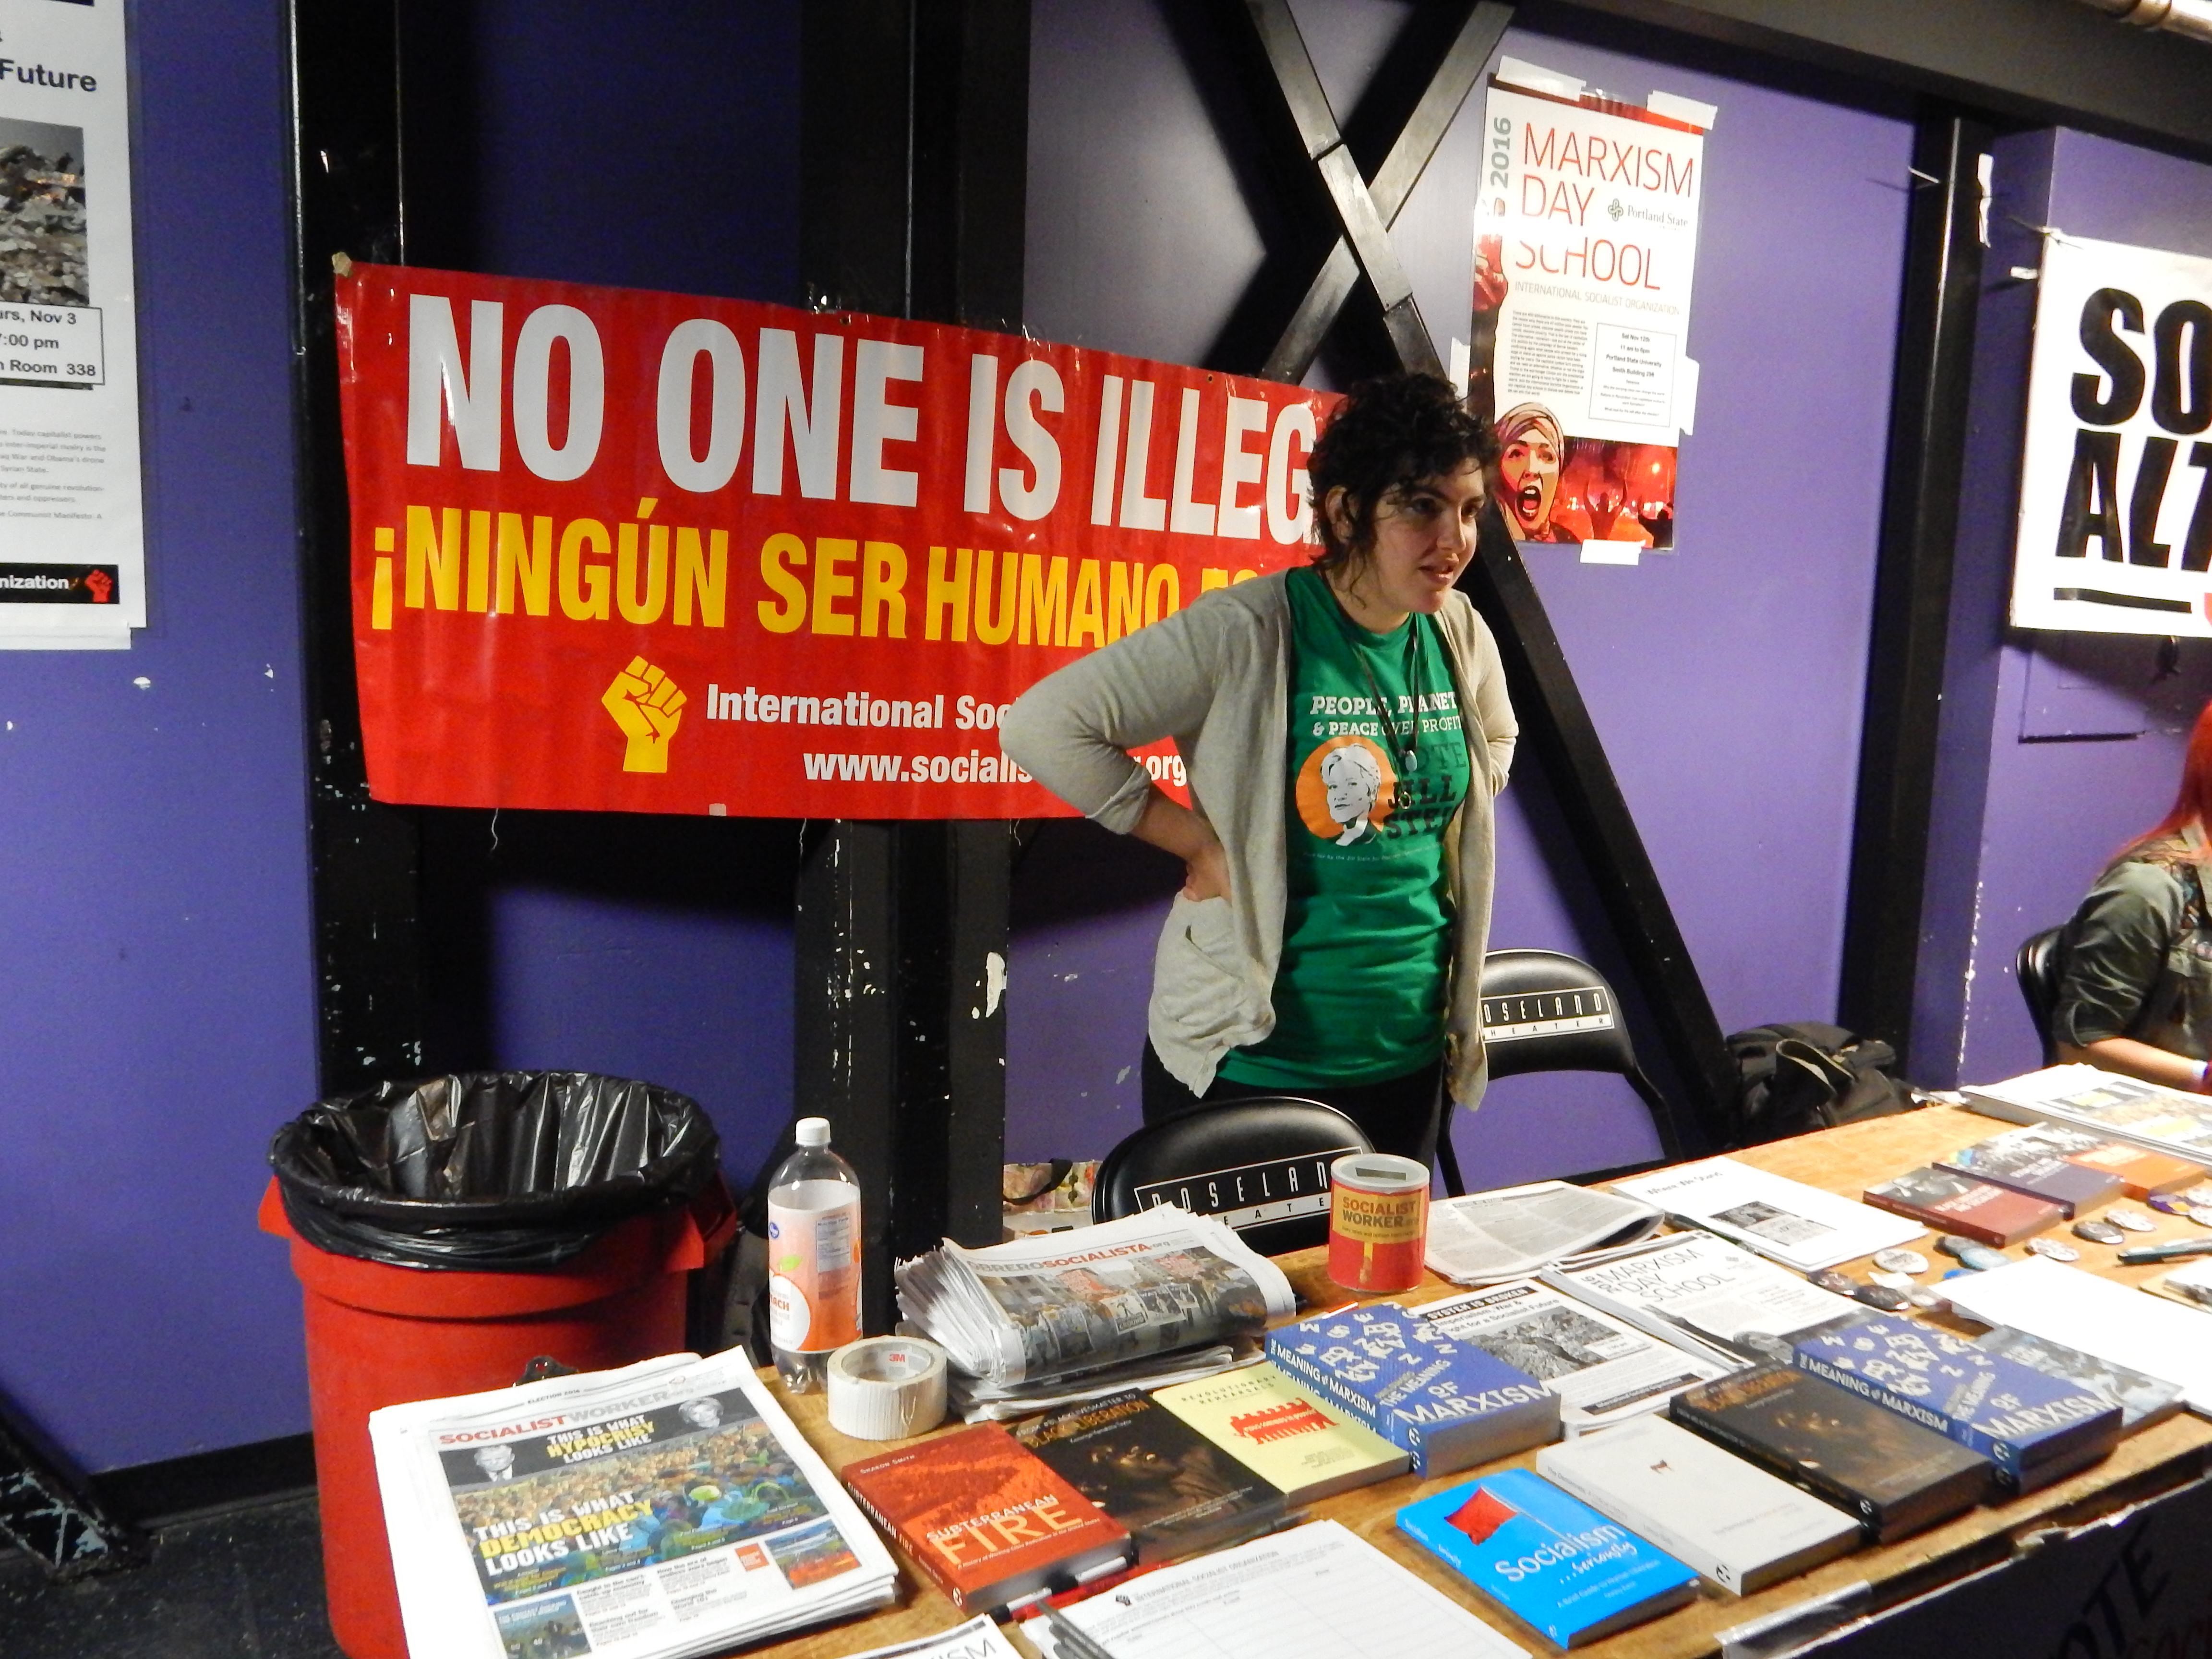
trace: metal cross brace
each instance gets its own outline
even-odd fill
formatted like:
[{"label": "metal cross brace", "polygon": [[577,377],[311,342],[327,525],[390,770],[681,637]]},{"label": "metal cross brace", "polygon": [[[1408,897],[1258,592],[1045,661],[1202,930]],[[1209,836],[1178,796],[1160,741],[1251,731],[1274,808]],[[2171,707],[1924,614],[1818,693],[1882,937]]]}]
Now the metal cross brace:
[{"label": "metal cross brace", "polygon": [[[1460,580],[1498,639],[1527,744],[1538,753],[1559,796],[1567,825],[1692,1109],[1686,1123],[1661,1106],[1653,1115],[1670,1157],[1729,1143],[1738,1087],[1735,1067],[1708,997],[1533,580],[1494,503],[1484,514],[1477,556]],[[1328,193],[1341,233],[1261,374],[1285,382],[1302,380],[1358,277],[1364,276],[1379,303],[1395,355],[1403,368],[1442,374],[1442,364],[1387,234],[1512,19],[1512,5],[1492,0],[1474,4],[1371,182],[1354,165],[1286,0],[1244,0],[1254,28],[1298,136]]]},{"label": "metal cross brace", "polygon": [[1371,181],[1362,178],[1350,155],[1286,0],[1247,0],[1255,28],[1307,152],[1322,175],[1343,232],[1310,285],[1295,314],[1260,372],[1264,378],[1293,384],[1303,379],[1360,276],[1364,275],[1382,308],[1385,325],[1402,362],[1438,374],[1443,368],[1388,234],[1513,17],[1513,5],[1486,0],[1472,7]]},{"label": "metal cross brace", "polygon": [[148,1542],[142,1534],[109,1512],[90,1490],[68,1474],[10,1420],[10,1413],[0,1407],[0,1539],[33,1555],[52,1577],[66,1579],[112,1568],[140,1565],[146,1558]]}]

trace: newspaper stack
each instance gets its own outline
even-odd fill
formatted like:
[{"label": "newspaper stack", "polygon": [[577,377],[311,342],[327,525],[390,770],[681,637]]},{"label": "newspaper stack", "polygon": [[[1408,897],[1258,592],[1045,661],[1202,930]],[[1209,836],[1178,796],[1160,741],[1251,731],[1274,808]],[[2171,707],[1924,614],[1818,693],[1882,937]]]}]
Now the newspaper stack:
[{"label": "newspaper stack", "polygon": [[1462,1285],[1482,1286],[1516,1279],[1542,1268],[1639,1241],[1656,1231],[1663,1220],[1660,1210],[1641,1200],[1557,1181],[1548,1181],[1439,1200],[1431,1207],[1425,1262],[1430,1270]]},{"label": "newspaper stack", "polygon": [[1031,1237],[978,1250],[951,1243],[896,1267],[899,1306],[909,1324],[945,1348],[951,1359],[952,1402],[969,1419],[1020,1415],[1132,1387],[1149,1388],[1212,1374],[1251,1356],[1267,1322],[1295,1312],[1295,1295],[1280,1269],[1243,1243],[1231,1227],[1178,1207],[1167,1205],[1074,1233]]},{"label": "newspaper stack", "polygon": [[392,1407],[372,1413],[369,1425],[409,1650],[413,1659],[514,1659],[514,1655],[594,1655],[599,1659],[686,1659],[885,1604],[894,1596],[897,1570],[873,1530],[737,1351],[707,1359],[685,1354],[472,1395]]}]

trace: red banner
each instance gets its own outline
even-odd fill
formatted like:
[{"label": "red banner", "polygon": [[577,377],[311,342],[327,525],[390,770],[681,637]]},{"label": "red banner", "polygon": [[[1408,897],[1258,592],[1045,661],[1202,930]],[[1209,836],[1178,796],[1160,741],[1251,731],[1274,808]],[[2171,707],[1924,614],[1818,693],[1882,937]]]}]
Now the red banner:
[{"label": "red banner", "polygon": [[[1043,674],[1220,586],[1304,556],[1306,458],[1325,399],[1297,388],[975,331],[730,301],[362,264],[337,288],[357,658],[370,789],[388,802],[765,816],[904,817],[1036,817],[1067,811],[1000,752],[997,727],[1012,700]],[[1146,761],[1164,784],[1181,784],[1181,762],[1163,746]]]}]

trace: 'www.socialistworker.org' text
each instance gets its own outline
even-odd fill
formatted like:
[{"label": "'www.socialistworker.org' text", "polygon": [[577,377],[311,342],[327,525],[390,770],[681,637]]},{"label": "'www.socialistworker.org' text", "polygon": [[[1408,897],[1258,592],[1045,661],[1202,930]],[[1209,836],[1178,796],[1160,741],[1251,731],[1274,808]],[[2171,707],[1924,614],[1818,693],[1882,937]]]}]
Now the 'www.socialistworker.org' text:
[{"label": "'www.socialistworker.org' text", "polygon": [[[1030,782],[1034,780],[1002,752],[972,750],[964,754],[919,755],[806,751],[800,756],[808,781],[951,783]],[[1180,755],[1143,757],[1142,763],[1153,780],[1181,787],[1188,783],[1184,763]]]},{"label": "'www.socialistworker.org' text", "polygon": [[[886,699],[861,690],[825,696],[783,694],[750,687],[732,690],[710,683],[704,701],[708,720],[872,728],[948,729],[994,732],[1012,707],[961,695],[949,708],[945,696],[912,699]],[[800,757],[808,781],[947,783],[1030,782],[1032,778],[1000,750],[976,747],[950,754],[806,752]],[[1181,755],[1147,756],[1143,762],[1153,780],[1183,787],[1188,778]]]}]

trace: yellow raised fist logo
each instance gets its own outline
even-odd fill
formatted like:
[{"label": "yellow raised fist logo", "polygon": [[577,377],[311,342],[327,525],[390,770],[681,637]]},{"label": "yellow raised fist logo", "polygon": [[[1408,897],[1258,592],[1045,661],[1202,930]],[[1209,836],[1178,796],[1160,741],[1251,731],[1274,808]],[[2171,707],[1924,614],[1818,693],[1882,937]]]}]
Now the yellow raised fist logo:
[{"label": "yellow raised fist logo", "polygon": [[627,772],[665,773],[668,768],[668,747],[679,725],[686,697],[672,679],[640,656],[617,674],[600,700],[628,740],[623,769]]}]

